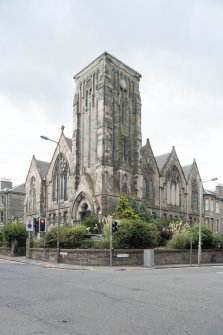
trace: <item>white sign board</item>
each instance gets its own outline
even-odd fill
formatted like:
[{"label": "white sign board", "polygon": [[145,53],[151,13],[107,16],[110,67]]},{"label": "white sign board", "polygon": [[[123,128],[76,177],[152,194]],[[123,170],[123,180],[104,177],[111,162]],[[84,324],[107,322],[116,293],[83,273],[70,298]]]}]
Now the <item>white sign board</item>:
[{"label": "white sign board", "polygon": [[33,231],[33,219],[27,219],[26,222],[26,231]]},{"label": "white sign board", "polygon": [[129,257],[129,254],[117,254],[118,259],[119,258],[123,258],[121,257],[125,258]]}]

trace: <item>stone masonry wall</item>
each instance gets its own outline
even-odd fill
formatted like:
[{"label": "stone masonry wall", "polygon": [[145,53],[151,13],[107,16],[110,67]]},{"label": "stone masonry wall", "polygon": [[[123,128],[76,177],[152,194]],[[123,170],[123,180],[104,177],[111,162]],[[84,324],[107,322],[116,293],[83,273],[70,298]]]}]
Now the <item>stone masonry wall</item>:
[{"label": "stone masonry wall", "polygon": [[[109,250],[79,249],[63,249],[60,253],[60,259],[61,263],[77,265],[100,266],[109,266],[110,262],[110,255]],[[190,264],[190,250],[173,250],[155,249],[154,255],[155,261],[155,266],[179,264]],[[144,263],[144,250],[140,249],[128,249],[124,250],[113,250],[112,266],[142,266]],[[202,250],[202,264],[219,263],[223,263],[223,250]],[[32,248],[30,251],[30,257],[34,259],[56,261],[56,249],[46,249],[45,251],[42,249]],[[198,261],[197,250],[192,251],[192,264],[197,264]]]}]

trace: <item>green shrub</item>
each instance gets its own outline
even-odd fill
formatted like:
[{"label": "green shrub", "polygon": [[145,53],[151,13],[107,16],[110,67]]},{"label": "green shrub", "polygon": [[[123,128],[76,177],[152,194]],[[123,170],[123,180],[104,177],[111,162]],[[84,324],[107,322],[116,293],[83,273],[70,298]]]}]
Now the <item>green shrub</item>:
[{"label": "green shrub", "polygon": [[0,246],[3,242],[3,229],[0,229]]},{"label": "green shrub", "polygon": [[219,233],[215,233],[213,237],[213,247],[216,248],[223,248],[223,235],[222,235]]},{"label": "green shrub", "polygon": [[26,231],[26,228],[24,224],[19,222],[20,223],[10,223],[6,225],[3,229],[3,238],[7,245],[7,246],[11,246],[12,241],[17,240],[18,244],[18,246],[26,246],[26,240],[28,235]]},{"label": "green shrub", "polygon": [[154,220],[152,216],[143,203],[138,204],[135,199],[131,202],[131,206],[134,211],[142,221],[149,223],[152,223]]},{"label": "green shrub", "polygon": [[104,239],[99,239],[97,240],[82,240],[79,245],[79,248],[83,249],[87,248],[96,249],[109,249],[110,245],[108,240]]},{"label": "green shrub", "polygon": [[83,225],[88,228],[88,231],[92,233],[98,234],[102,234],[102,224],[99,220],[96,215],[89,215],[82,221],[82,225]]},{"label": "green shrub", "polygon": [[[202,224],[201,227],[202,244],[202,248],[212,248],[213,246],[214,239],[214,235],[212,231],[206,224]],[[198,232],[199,234],[199,224],[195,224],[192,228],[191,233],[192,234],[193,248],[198,248],[198,243],[199,237]]]},{"label": "green shrub", "polygon": [[174,234],[171,239],[167,242],[167,246],[174,249],[184,249],[189,248],[190,244],[190,241],[191,235],[189,231],[184,231],[177,234]]},{"label": "green shrub", "polygon": [[160,239],[159,232],[155,225],[153,224],[146,223],[138,219],[139,220],[121,220],[118,225],[118,229],[116,233],[114,233],[113,238],[113,246],[116,248],[142,248],[140,249],[148,248],[152,248],[158,246]]},{"label": "green shrub", "polygon": [[[87,228],[82,225],[78,227],[61,226],[59,230],[60,248],[74,248],[78,246],[80,242],[84,237],[84,236],[87,232]],[[53,227],[46,235],[45,241],[46,243],[46,247],[53,248],[57,247],[57,227]]]}]

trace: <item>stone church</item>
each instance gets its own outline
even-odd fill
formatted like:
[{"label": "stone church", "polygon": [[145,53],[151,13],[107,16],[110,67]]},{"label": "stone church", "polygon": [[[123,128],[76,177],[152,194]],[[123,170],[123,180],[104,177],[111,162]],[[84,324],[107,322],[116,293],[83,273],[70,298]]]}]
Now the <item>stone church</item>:
[{"label": "stone church", "polygon": [[30,217],[46,216],[49,225],[55,225],[58,221],[58,215],[61,223],[79,224],[83,218],[91,213],[104,217],[112,213],[123,191],[130,200],[134,199],[139,203],[143,203],[154,217],[164,217],[174,219],[182,218],[190,222],[198,221],[199,203],[199,190],[200,176],[195,160],[187,166],[181,166],[174,147],[167,153],[155,156],[148,138],[145,145],[142,145],[141,124],[141,99],[139,87],[141,75],[131,68],[108,53],[105,52],[74,76],[76,84],[73,106],[73,131],[72,138],[66,137],[64,127],[61,128],[61,134],[50,162],[42,162],[33,155],[25,184],[25,217]]}]

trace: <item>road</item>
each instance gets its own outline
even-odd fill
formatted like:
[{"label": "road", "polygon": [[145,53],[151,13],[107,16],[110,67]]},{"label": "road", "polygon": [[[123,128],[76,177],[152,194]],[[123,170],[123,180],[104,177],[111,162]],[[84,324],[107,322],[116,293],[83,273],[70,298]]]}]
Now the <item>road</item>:
[{"label": "road", "polygon": [[45,268],[37,265],[12,262],[8,260],[0,260],[0,335],[43,335],[63,335],[67,334],[80,335],[142,335],[146,334],[155,335],[179,335],[183,334],[204,335],[223,335],[223,267],[180,268],[176,269],[153,269],[121,271],[114,271],[99,268],[94,271]]}]

